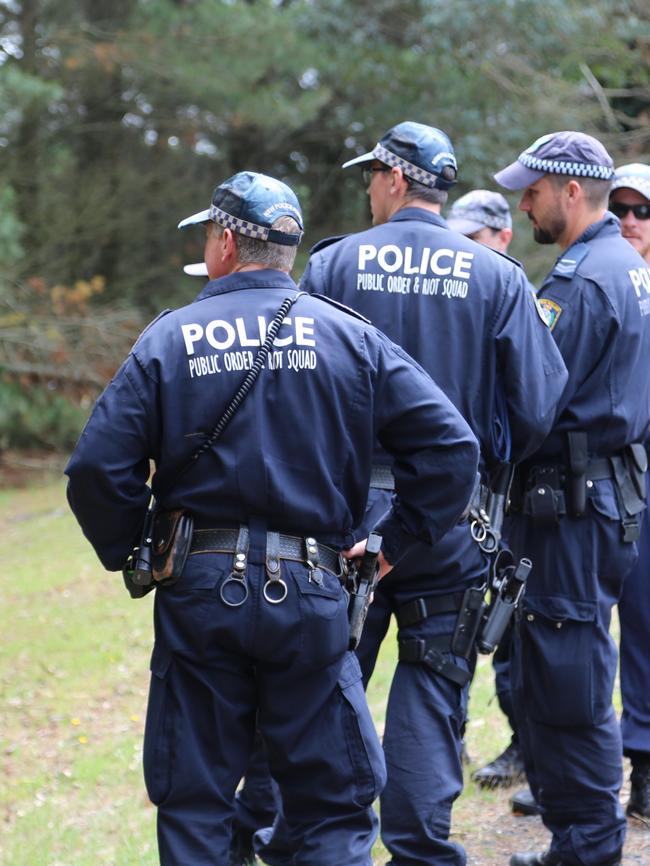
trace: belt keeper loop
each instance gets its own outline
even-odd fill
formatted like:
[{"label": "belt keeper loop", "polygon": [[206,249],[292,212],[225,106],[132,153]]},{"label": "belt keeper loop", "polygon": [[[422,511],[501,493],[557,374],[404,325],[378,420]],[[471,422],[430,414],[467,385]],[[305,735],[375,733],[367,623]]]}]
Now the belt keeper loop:
[{"label": "belt keeper loop", "polygon": [[305,560],[310,569],[309,576],[309,581],[315,583],[321,587],[323,583],[323,576],[319,567],[320,561],[319,551],[317,541],[312,537],[305,537],[305,544],[306,551]]},{"label": "belt keeper loop", "polygon": [[239,531],[234,554],[233,565],[233,576],[240,579],[245,579],[247,564],[247,557],[249,545],[249,532],[246,526],[241,525]]},{"label": "belt keeper loop", "polygon": [[265,567],[266,573],[269,581],[278,581],[280,578],[280,534],[277,532],[267,531]]}]

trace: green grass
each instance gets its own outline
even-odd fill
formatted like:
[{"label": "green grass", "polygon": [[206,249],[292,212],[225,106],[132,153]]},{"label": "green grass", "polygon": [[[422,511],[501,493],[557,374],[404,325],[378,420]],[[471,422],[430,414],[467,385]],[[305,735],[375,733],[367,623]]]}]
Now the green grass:
[{"label": "green grass", "polygon": [[[157,863],[154,808],[147,801],[140,767],[152,633],[151,617],[152,595],[136,602],[129,599],[118,575],[104,573],[66,505],[63,483],[43,480],[42,486],[0,492],[0,606],[2,621],[0,648],[0,805],[3,827],[0,837],[0,865],[11,866],[153,866]],[[508,741],[508,732],[493,695],[490,659],[481,658],[473,687],[467,741],[470,754],[477,764],[491,759]],[[369,701],[380,731],[395,655],[395,642],[392,635],[384,643],[369,693]],[[454,830],[461,837],[475,824],[477,808],[497,796],[469,784],[455,809]],[[375,863],[383,863],[388,856],[379,842],[375,850]]]}]

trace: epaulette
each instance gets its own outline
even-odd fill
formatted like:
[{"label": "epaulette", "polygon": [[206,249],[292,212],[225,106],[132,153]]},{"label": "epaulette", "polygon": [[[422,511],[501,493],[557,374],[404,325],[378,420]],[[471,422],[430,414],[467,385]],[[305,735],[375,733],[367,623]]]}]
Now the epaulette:
[{"label": "epaulette", "polygon": [[317,293],[310,293],[310,296],[325,302],[350,315],[362,321],[367,324],[372,324],[371,320],[368,319],[357,311],[350,307],[328,296]]},{"label": "epaulette", "polygon": [[565,254],[557,261],[553,270],[551,273],[558,277],[570,279],[574,276],[579,265],[587,255],[589,251],[589,245],[585,243],[579,243],[569,248]]},{"label": "epaulette", "polygon": [[310,248],[309,255],[311,255],[322,250],[331,245],[343,239],[349,235],[345,234],[344,235],[334,236],[327,237],[320,240]]},{"label": "epaulette", "polygon": [[167,308],[160,312],[152,321],[148,323],[140,334],[138,340],[144,336],[153,325],[163,317],[169,313],[172,312],[172,308]]},{"label": "epaulette", "polygon": [[508,253],[490,248],[496,253],[509,261],[519,268],[523,270],[523,264],[517,259],[508,254]]}]

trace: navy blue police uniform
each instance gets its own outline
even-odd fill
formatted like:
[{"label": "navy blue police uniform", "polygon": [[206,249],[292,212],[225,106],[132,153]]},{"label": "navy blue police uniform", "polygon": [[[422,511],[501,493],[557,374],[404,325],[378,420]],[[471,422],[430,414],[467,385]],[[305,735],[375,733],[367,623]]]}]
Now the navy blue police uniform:
[{"label": "navy blue police uniform", "polygon": [[[257,719],[281,793],[297,864],[347,863],[368,866],[377,823],[371,805],[384,784],[384,761],[362,689],[358,661],[348,650],[347,595],[340,584],[341,550],[349,547],[365,510],[375,435],[395,458],[396,498],[378,525],[386,560],[397,563],[416,538],[433,542],[459,519],[475,482],[478,448],[472,432],[442,392],[413,360],[363,319],[302,293],[284,322],[260,375],[216,445],[178,474],[221,416],[250,365],[282,300],[299,292],[286,272],[266,269],[235,272],[209,281],[193,303],[158,318],[142,335],[96,405],[67,466],[69,503],[106,569],[119,570],[138,537],[150,494],[148,483],[150,459],[156,464],[151,487],[160,509],[187,508],[195,525],[190,553],[178,582],[158,587],[155,597],[155,639],[144,751],[145,780],[150,798],[158,807],[158,838],[162,866],[214,866],[228,862],[234,795],[250,754]],[[216,188],[212,207],[185,222],[215,221],[240,233],[267,232],[278,215],[300,216],[297,201],[285,184],[245,171]]]},{"label": "navy blue police uniform", "polygon": [[[539,855],[513,855],[512,866],[561,863],[565,866],[608,866],[619,863],[626,824],[619,800],[621,777],[621,740],[612,702],[617,652],[609,632],[611,609],[620,596],[623,580],[636,559],[639,516],[643,507],[641,448],[631,446],[646,439],[650,426],[650,384],[647,376],[650,336],[650,284],[646,264],[621,236],[619,220],[609,212],[596,220],[565,250],[537,293],[570,374],[559,405],[556,424],[534,455],[519,469],[509,536],[513,550],[526,551],[533,561],[513,656],[514,701],[528,779],[552,838],[549,851]],[[494,177],[508,189],[523,189],[550,173],[609,180],[613,173],[611,159],[598,140],[578,133],[558,133],[538,140],[512,164]]]},{"label": "navy blue police uniform", "polygon": [[[536,305],[534,295],[521,268],[511,260],[450,230],[438,212],[404,203],[385,223],[314,250],[300,284],[303,289],[338,299],[362,313],[420,362],[467,420],[479,440],[484,477],[502,461],[522,459],[542,441],[553,421],[555,406],[567,377],[564,365]],[[489,564],[464,523],[453,528],[433,547],[422,544],[415,546],[376,592],[358,652],[366,682],[371,674],[392,613],[398,620],[399,659],[390,690],[383,743],[389,779],[381,799],[381,834],[395,864],[464,864],[467,858],[461,845],[449,840],[452,803],[462,790],[461,739],[473,653],[466,659],[451,653],[450,642],[466,590],[484,584]],[[378,160],[385,165],[402,167],[407,176],[431,187],[447,188],[455,175],[455,161],[449,140],[441,131],[408,122],[391,129],[372,152],[351,162]],[[367,524],[390,503],[390,458],[377,446]]]},{"label": "navy blue police uniform", "polygon": [[[650,594],[647,590],[650,570],[650,521],[647,508],[641,519],[640,539],[637,543],[639,555],[636,564],[626,578],[618,607],[620,627],[620,678],[622,709],[621,726],[624,754],[631,759],[630,795],[626,810],[628,814],[646,819],[650,818],[650,640]],[[632,163],[616,168],[612,191],[620,189],[624,192],[609,205],[616,214],[621,214],[623,235],[630,231],[635,238],[638,227],[626,221],[628,195],[625,190],[635,191],[646,199],[646,208],[650,208],[650,164]],[[650,507],[650,490],[646,479],[648,505]],[[642,254],[646,262],[650,262],[650,255],[646,252]],[[650,442],[645,443],[650,455]]]}]

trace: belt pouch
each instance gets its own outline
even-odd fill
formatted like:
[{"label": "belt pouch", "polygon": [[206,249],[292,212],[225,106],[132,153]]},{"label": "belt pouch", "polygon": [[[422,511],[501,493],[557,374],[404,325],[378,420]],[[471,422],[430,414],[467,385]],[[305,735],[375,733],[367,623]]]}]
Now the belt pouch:
[{"label": "belt pouch", "polygon": [[183,508],[157,512],[154,522],[152,556],[152,572],[155,581],[164,584],[172,584],[181,576],[190,548],[192,539],[194,522],[192,516]]},{"label": "belt pouch", "polygon": [[587,500],[586,475],[588,463],[588,439],[586,431],[568,431],[567,436],[567,443],[570,477],[569,491],[571,512],[574,517],[581,517],[585,514]]},{"label": "belt pouch", "polygon": [[466,659],[470,657],[482,619],[485,608],[484,600],[486,587],[469,587],[464,594],[462,604],[451,641],[451,651],[456,655]]}]

